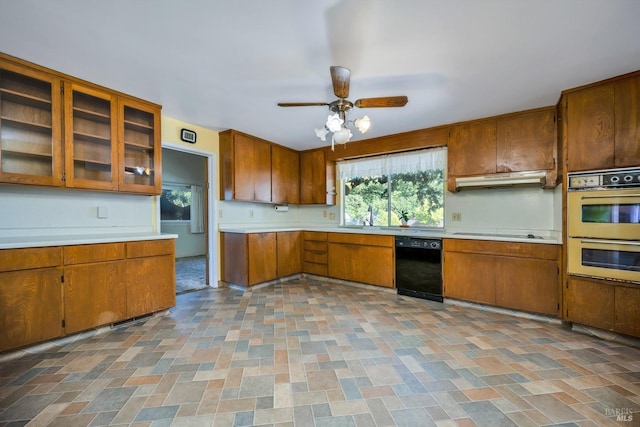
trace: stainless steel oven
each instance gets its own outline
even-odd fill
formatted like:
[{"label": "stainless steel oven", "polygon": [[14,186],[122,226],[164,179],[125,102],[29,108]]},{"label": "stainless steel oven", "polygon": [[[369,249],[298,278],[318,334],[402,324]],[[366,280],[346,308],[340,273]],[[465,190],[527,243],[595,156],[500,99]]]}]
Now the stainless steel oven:
[{"label": "stainless steel oven", "polygon": [[568,273],[572,274],[640,283],[640,168],[572,173],[568,175],[567,218],[568,235],[567,248],[568,256],[567,263]]}]

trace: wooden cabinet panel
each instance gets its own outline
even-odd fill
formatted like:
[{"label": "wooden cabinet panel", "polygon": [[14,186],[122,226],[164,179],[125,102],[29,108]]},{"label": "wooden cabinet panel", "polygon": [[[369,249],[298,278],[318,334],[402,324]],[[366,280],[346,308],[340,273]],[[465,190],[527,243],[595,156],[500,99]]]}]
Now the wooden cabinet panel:
[{"label": "wooden cabinet panel", "polygon": [[276,256],[277,260],[277,277],[285,277],[300,273],[302,270],[302,233],[299,231],[295,231],[291,232],[277,232],[277,252]]},{"label": "wooden cabinet panel", "polygon": [[237,284],[248,285],[248,250],[247,235],[238,233],[221,233],[222,272],[221,273],[222,280],[229,283]]},{"label": "wooden cabinet panel", "polygon": [[390,236],[365,234],[349,233],[330,233],[328,236],[328,242],[333,242],[340,243],[357,244],[375,246],[379,246],[394,247],[394,237]]},{"label": "wooden cabinet panel", "polygon": [[315,232],[303,231],[303,272],[316,275],[327,276],[328,274],[328,244],[327,242],[329,233],[323,232]]},{"label": "wooden cabinet panel", "polygon": [[335,204],[336,189],[335,186],[335,162],[327,160],[326,149],[322,148],[313,150],[304,151],[300,153],[300,203],[305,204],[324,204],[331,205]]},{"label": "wooden cabinet panel", "polygon": [[531,171],[538,170],[553,170],[555,166],[556,152],[555,107],[523,114],[512,115],[499,118],[497,122],[497,172]]},{"label": "wooden cabinet panel", "polygon": [[326,242],[328,238],[328,233],[326,232],[319,232],[303,231],[303,240],[308,241],[317,241]]},{"label": "wooden cabinet panel", "polygon": [[387,287],[393,287],[395,274],[394,252],[392,247],[388,247],[372,246],[360,244],[336,243],[329,243],[328,254],[328,276],[340,279]]},{"label": "wooden cabinet panel", "polygon": [[236,200],[270,202],[271,198],[271,143],[234,130],[228,130],[220,134],[220,152],[221,194],[225,200]]},{"label": "wooden cabinet panel", "polygon": [[474,253],[481,253],[487,255],[499,255],[557,260],[559,255],[560,246],[554,245],[534,243],[516,242],[477,240],[453,239],[446,239],[446,250],[450,251]]},{"label": "wooden cabinet panel", "polygon": [[15,348],[61,336],[63,332],[62,325],[63,316],[62,289],[61,279],[62,275],[61,267],[0,273],[0,351]]},{"label": "wooden cabinet panel", "polygon": [[618,332],[638,337],[640,337],[640,287],[629,287],[618,285],[615,290],[615,318],[614,329]]},{"label": "wooden cabinet panel", "polygon": [[94,244],[67,246],[63,247],[64,264],[68,265],[106,261],[120,260],[125,258],[125,243],[107,243],[103,244]]},{"label": "wooden cabinet panel", "polygon": [[119,111],[118,130],[118,179],[120,191],[124,191],[132,193],[153,194],[159,195],[162,191],[161,170],[162,165],[161,161],[160,108],[134,100],[121,99],[118,104]]},{"label": "wooden cabinet panel", "polygon": [[249,257],[248,258],[248,284],[251,285],[277,279],[276,242],[276,233],[256,233],[254,234],[249,234],[247,240]]},{"label": "wooden cabinet panel", "polygon": [[67,187],[106,190],[117,190],[118,186],[117,175],[117,102],[113,94],[101,91],[71,82],[66,82],[64,95],[65,147],[65,171]]},{"label": "wooden cabinet panel", "polygon": [[297,151],[274,145],[271,148],[272,163],[271,166],[271,200],[275,203],[287,203],[298,204],[300,201],[300,157]]},{"label": "wooden cabinet panel", "polygon": [[148,240],[127,242],[126,245],[127,258],[135,258],[169,254],[174,255],[175,243],[173,239],[161,239],[159,240]]},{"label": "wooden cabinet panel", "polygon": [[127,318],[127,293],[125,281],[125,261],[120,261],[81,265],[77,265],[65,268],[64,296],[65,332],[72,333],[116,322]]},{"label": "wooden cabinet panel", "polygon": [[63,159],[62,146],[59,142],[62,138],[62,124],[57,118],[61,117],[61,83],[60,79],[45,73],[27,69],[7,62],[0,62],[0,146],[0,182],[54,186],[62,186]]},{"label": "wooden cabinet panel", "polygon": [[495,257],[483,255],[453,252],[446,251],[444,255],[443,269],[444,291],[444,296],[447,297],[493,305],[495,305],[495,270],[496,264]]},{"label": "wooden cabinet panel", "polygon": [[509,308],[516,308],[526,311],[554,316],[558,316],[560,311],[559,302],[559,271],[557,261],[525,258],[496,257],[496,305]]},{"label": "wooden cabinet panel", "polygon": [[613,330],[614,326],[614,310],[615,290],[614,286],[610,286],[598,281],[573,277],[569,277],[565,291],[565,320],[599,328],[609,330]]},{"label": "wooden cabinet panel", "polygon": [[448,148],[448,164],[449,176],[453,177],[458,176],[478,175],[496,173],[496,155],[497,145],[496,120],[486,120],[453,126],[451,127]]},{"label": "wooden cabinet panel", "polygon": [[611,168],[614,164],[614,83],[608,83],[587,88],[567,94],[567,153],[568,171],[578,171]]},{"label": "wooden cabinet panel", "polygon": [[4,249],[0,251],[0,272],[7,271],[25,270],[39,268],[52,267],[56,267],[62,264],[62,247],[42,247],[39,248]]},{"label": "wooden cabinet panel", "polygon": [[175,290],[175,261],[173,255],[162,255],[150,257],[131,259],[126,259],[126,286],[127,318],[133,317],[155,312],[174,306],[176,301]]},{"label": "wooden cabinet panel", "polygon": [[615,149],[614,158],[616,167],[637,167],[640,163],[640,76],[628,78],[619,80],[615,82]]}]

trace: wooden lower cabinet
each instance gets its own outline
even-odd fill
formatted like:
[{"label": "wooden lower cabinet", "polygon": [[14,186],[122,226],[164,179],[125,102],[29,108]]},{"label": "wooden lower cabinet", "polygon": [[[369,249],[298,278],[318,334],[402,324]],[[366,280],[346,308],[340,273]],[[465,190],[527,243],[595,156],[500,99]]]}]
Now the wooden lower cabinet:
[{"label": "wooden lower cabinet", "polygon": [[565,320],[599,328],[609,330],[613,330],[614,324],[615,286],[607,286],[599,281],[587,279],[568,277],[564,295],[565,299]]},{"label": "wooden lower cabinet", "polygon": [[171,238],[145,241],[0,250],[0,351],[13,349],[165,309],[175,305],[175,275],[174,242]]},{"label": "wooden lower cabinet", "polygon": [[570,276],[569,275],[565,289],[565,320],[597,328],[633,336],[640,337],[640,286],[602,280]]},{"label": "wooden lower cabinet", "polygon": [[557,261],[525,258],[496,257],[496,266],[495,305],[503,307],[516,307],[521,310],[554,316],[558,316],[559,310],[558,268]]},{"label": "wooden lower cabinet", "polygon": [[62,267],[16,271],[0,273],[0,351],[11,349],[58,337],[63,335],[62,323],[63,319],[63,296],[61,279],[63,274]]},{"label": "wooden lower cabinet", "polygon": [[126,284],[127,318],[134,317],[162,310],[174,306],[176,301],[175,288],[175,262],[173,254],[126,260]]},{"label": "wooden lower cabinet", "polygon": [[276,279],[278,275],[276,253],[277,241],[275,232],[267,233],[253,233],[249,234],[237,233],[222,233],[222,252],[223,262],[222,281],[245,286],[249,286]]},{"label": "wooden lower cabinet", "polygon": [[386,287],[394,287],[395,283],[394,236],[367,235],[354,234],[330,233],[328,239],[328,275],[335,278]]},{"label": "wooden lower cabinet", "polygon": [[298,274],[302,271],[302,232],[298,231],[294,231],[290,232],[278,232],[276,238],[277,277],[281,278],[293,275]]},{"label": "wooden lower cabinet", "polygon": [[304,273],[326,276],[328,275],[328,245],[327,241],[328,237],[328,233],[324,232],[315,232],[303,231],[303,264],[302,269]]},{"label": "wooden lower cabinet", "polygon": [[92,264],[84,264],[65,267],[64,295],[65,301],[64,307],[65,333],[73,333],[116,322],[127,318],[127,295],[125,281],[125,261],[115,261]]},{"label": "wooden lower cabinet", "polygon": [[444,296],[450,298],[458,299],[491,305],[495,305],[495,258],[491,256],[475,254],[452,252],[445,252],[443,264]]},{"label": "wooden lower cabinet", "polygon": [[444,263],[443,267],[444,297],[457,299],[558,317],[560,313],[560,247],[556,245],[453,239],[444,239]]}]

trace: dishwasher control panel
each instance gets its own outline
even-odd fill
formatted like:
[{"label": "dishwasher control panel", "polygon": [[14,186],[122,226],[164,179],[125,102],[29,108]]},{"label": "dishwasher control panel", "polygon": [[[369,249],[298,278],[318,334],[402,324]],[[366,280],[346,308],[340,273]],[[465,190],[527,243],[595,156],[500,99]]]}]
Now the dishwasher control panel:
[{"label": "dishwasher control panel", "polygon": [[403,236],[395,236],[395,246],[399,247],[415,248],[441,250],[441,239],[428,239],[418,238]]}]

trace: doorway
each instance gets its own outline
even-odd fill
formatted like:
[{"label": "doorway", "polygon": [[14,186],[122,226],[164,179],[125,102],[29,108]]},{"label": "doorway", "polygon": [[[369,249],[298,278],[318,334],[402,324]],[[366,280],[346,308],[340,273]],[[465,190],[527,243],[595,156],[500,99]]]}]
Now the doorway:
[{"label": "doorway", "polygon": [[163,191],[158,204],[158,221],[160,232],[179,235],[176,241],[176,294],[184,293],[205,288],[217,283],[217,276],[213,260],[215,220],[213,216],[215,196],[211,194],[215,177],[215,154],[168,143],[162,143]]}]

